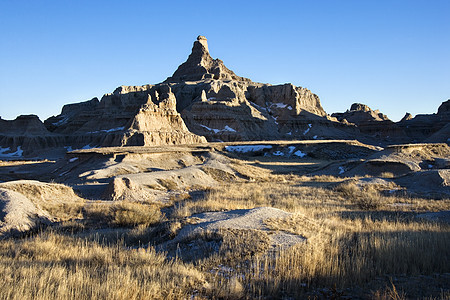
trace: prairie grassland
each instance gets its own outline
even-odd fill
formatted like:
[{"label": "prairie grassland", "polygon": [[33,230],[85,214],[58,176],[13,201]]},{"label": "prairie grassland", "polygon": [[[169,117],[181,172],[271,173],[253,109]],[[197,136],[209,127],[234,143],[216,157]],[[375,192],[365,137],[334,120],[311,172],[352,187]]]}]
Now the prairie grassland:
[{"label": "prairie grassland", "polygon": [[[345,288],[356,286],[368,288],[368,283],[384,276],[406,275],[411,276],[450,273],[450,228],[449,224],[428,222],[415,217],[417,212],[446,210],[450,209],[450,200],[436,200],[383,196],[379,190],[383,187],[373,185],[358,187],[351,180],[340,183],[341,179],[325,176],[310,178],[290,176],[286,177],[279,176],[262,182],[237,183],[210,190],[204,199],[182,202],[176,205],[174,216],[180,218],[201,212],[270,206],[293,212],[293,217],[286,219],[273,219],[266,222],[271,229],[289,232],[301,235],[307,238],[307,242],[279,252],[276,256],[263,255],[251,257],[244,255],[242,251],[214,256],[201,262],[204,269],[214,269],[214,266],[227,266],[228,273],[213,280],[217,298],[229,294],[234,296],[253,297],[263,295],[306,297],[309,290],[324,287]],[[370,296],[389,299],[395,292],[397,296],[402,295],[385,277],[383,288],[377,287]],[[248,244],[248,239],[242,238],[237,244]],[[408,297],[422,296],[413,291]],[[450,297],[448,293],[444,297]]]},{"label": "prairie grassland", "polygon": [[[309,177],[290,175],[272,175],[262,170],[257,173],[249,170],[248,181],[235,180],[205,191],[205,197],[174,199],[174,207],[162,214],[159,206],[147,203],[121,202],[116,204],[94,203],[85,204],[81,212],[74,210],[74,219],[67,223],[77,224],[75,217],[82,213],[85,223],[83,230],[96,223],[116,228],[116,239],[92,239],[69,233],[49,231],[22,239],[0,241],[0,299],[181,299],[190,297],[205,298],[337,298],[341,296],[353,296],[378,299],[397,299],[426,297],[449,298],[448,283],[450,268],[450,226],[445,223],[437,223],[416,218],[417,212],[450,210],[450,199],[436,200],[390,196],[385,196],[381,190],[392,187],[375,186],[358,186],[354,181],[328,176]],[[154,244],[159,240],[173,237],[191,215],[201,212],[269,206],[292,212],[292,217],[285,219],[270,219],[265,223],[273,231],[285,231],[305,236],[307,242],[267,255],[266,233],[241,232],[226,230],[212,234],[205,233],[204,239],[216,239],[220,244],[219,250],[206,257],[196,258],[189,263],[167,258],[164,253],[158,253],[150,246],[136,248],[136,239]],[[127,227],[124,236],[118,233],[121,226]],[[398,283],[395,278],[406,278],[405,283]],[[423,288],[416,283],[425,281],[428,285]]]},{"label": "prairie grassland", "polygon": [[204,283],[204,275],[190,265],[174,260],[167,260],[163,254],[158,254],[151,248],[137,250],[126,248],[123,244],[109,245],[102,244],[97,241],[90,241],[64,236],[54,233],[43,233],[35,237],[17,241],[9,240],[0,242],[0,271],[1,275],[0,286],[0,299],[177,299],[190,297],[195,289],[201,287]]}]

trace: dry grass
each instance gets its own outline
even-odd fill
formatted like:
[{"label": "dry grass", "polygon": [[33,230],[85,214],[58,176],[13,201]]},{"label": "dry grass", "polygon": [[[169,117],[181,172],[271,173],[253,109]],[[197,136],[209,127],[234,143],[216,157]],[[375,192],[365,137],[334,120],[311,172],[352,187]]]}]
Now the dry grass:
[{"label": "dry grass", "polygon": [[[365,286],[373,279],[388,274],[406,274],[406,276],[450,272],[450,262],[444,258],[450,256],[450,226],[446,224],[427,222],[414,217],[417,211],[430,210],[434,211],[450,209],[450,200],[434,200],[383,196],[379,191],[387,187],[372,185],[357,186],[353,181],[345,181],[339,184],[342,179],[321,176],[316,178],[285,176],[285,180],[234,183],[210,190],[203,199],[185,201],[177,204],[173,216],[179,218],[205,211],[215,211],[270,206],[296,213],[291,219],[267,220],[267,225],[274,230],[281,230],[301,235],[307,238],[307,243],[295,246],[274,256],[242,257],[237,249],[232,259],[223,255],[210,258],[201,264],[211,267],[220,265],[226,266],[229,272],[210,279],[217,293],[215,296],[220,297],[227,291],[236,294],[232,287],[236,287],[241,296],[250,297],[261,295],[291,295],[302,298],[321,287],[336,287],[342,289],[356,285]],[[380,295],[388,296],[403,295],[386,282],[386,287]],[[408,206],[395,206],[394,203],[406,203]]]},{"label": "dry grass", "polygon": [[110,202],[106,201],[100,202],[87,204],[83,209],[84,217],[91,222],[96,222],[99,224],[123,227],[127,227],[140,225],[149,226],[153,225],[161,221],[162,215],[160,210],[161,206],[155,203],[144,203],[133,201],[118,201]]},{"label": "dry grass", "polygon": [[33,238],[17,241],[1,241],[0,246],[0,299],[174,299],[187,298],[203,286],[204,276],[192,266],[173,260],[167,260],[164,255],[155,253],[152,248],[135,250],[125,249],[122,244],[110,245],[103,245],[97,242],[71,238],[51,233],[46,233]]},{"label": "dry grass", "polygon": [[[273,175],[265,169],[235,163],[232,167],[246,180],[235,180],[205,191],[205,197],[191,197],[186,192],[171,200],[176,203],[166,219],[161,215],[161,207],[150,203],[128,202],[89,202],[82,207],[82,216],[92,222],[80,226],[80,230],[100,224],[115,227],[110,233],[117,238],[88,239],[51,233],[47,233],[21,240],[0,241],[0,299],[67,299],[76,297],[80,299],[108,299],[187,298],[193,295],[215,298],[329,298],[343,296],[354,288],[354,295],[364,298],[391,299],[413,298],[418,295],[387,280],[386,276],[418,277],[426,275],[450,273],[450,228],[448,224],[430,222],[415,218],[416,212],[450,210],[450,199],[434,200],[385,195],[382,191],[387,187],[372,185],[357,185],[355,181],[330,176],[302,177],[291,175]],[[149,242],[160,243],[173,237],[191,215],[201,212],[251,208],[269,206],[292,212],[292,218],[267,220],[266,225],[273,231],[284,231],[307,237],[307,242],[275,253],[267,254],[269,232],[238,231],[228,230],[196,236],[180,244],[180,250],[198,248],[188,259],[192,264],[183,263],[178,260],[167,260],[165,255],[156,253],[152,248],[135,250],[127,247]],[[431,289],[426,297],[448,295],[447,291],[437,291]],[[79,209],[62,208],[75,217]],[[374,285],[371,292],[373,280],[382,282],[382,287]],[[122,238],[123,242],[107,243]],[[73,218],[73,227],[79,223]],[[172,188],[168,182],[166,188]]]},{"label": "dry grass", "polygon": [[339,192],[350,201],[354,203],[361,209],[365,210],[369,210],[376,209],[381,207],[383,203],[383,198],[380,194],[376,186],[372,185],[366,185],[359,187],[353,182],[347,182],[339,185],[336,189]]}]

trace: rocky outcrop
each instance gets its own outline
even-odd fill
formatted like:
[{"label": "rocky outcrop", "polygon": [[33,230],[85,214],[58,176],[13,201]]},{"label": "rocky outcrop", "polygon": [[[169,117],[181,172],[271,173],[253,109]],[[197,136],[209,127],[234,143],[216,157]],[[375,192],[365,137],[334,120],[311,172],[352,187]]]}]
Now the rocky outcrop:
[{"label": "rocky outcrop", "polygon": [[225,141],[271,139],[354,138],[354,129],[328,117],[321,105],[318,96],[307,89],[288,84],[274,86],[267,84],[255,83],[248,79],[238,76],[226,67],[223,62],[210,56],[206,38],[199,36],[195,42],[188,58],[165,82],[156,85],[132,86],[123,86],[106,95],[99,102],[96,98],[82,103],[66,105],[63,109],[61,115],[48,119],[45,123],[48,129],[54,133],[69,134],[77,137],[77,147],[90,146],[119,146],[194,143],[204,142],[203,136],[210,141]]},{"label": "rocky outcrop", "polygon": [[340,122],[348,122],[356,125],[361,133],[369,136],[377,140],[390,143],[395,142],[397,143],[402,142],[407,142],[404,131],[399,127],[385,115],[378,110],[373,110],[367,105],[359,103],[354,103],[349,110],[343,113],[333,113],[332,116],[337,118]]},{"label": "rocky outcrop", "polygon": [[319,97],[307,89],[290,84],[276,85],[257,83],[237,75],[225,66],[222,60],[211,58],[206,38],[199,35],[188,58],[165,82],[154,85],[132,86],[120,86],[112,93],[104,95],[100,100],[96,98],[83,102],[65,105],[59,115],[49,118],[43,123],[35,116],[21,116],[13,121],[0,120],[0,156],[32,155],[35,150],[57,148],[74,149],[113,146],[139,146],[201,143],[207,141],[221,141],[291,139],[359,139],[365,142],[403,143],[412,141],[423,141],[430,137],[432,141],[441,141],[448,135],[449,111],[449,100],[440,107],[437,114],[412,117],[407,115],[400,123],[394,123],[377,110],[373,111],[367,105],[355,103],[347,112],[328,116],[321,105]]},{"label": "rocky outcrop", "polygon": [[350,109],[343,113],[335,113],[331,115],[342,122],[349,122],[355,124],[361,133],[376,138],[372,141],[381,141],[388,144],[403,143],[419,143],[423,142],[438,143],[450,143],[450,99],[441,104],[436,114],[421,114],[414,117],[409,113],[406,113],[404,117],[398,122],[393,122],[385,115],[376,110],[375,111],[366,105],[358,103],[353,104]]},{"label": "rocky outcrop", "polygon": [[436,114],[420,114],[407,120],[402,119],[402,120],[396,124],[403,130],[411,142],[419,142],[450,143],[449,136],[450,138],[450,100],[447,100],[440,105]]},{"label": "rocky outcrop", "polygon": [[210,56],[208,47],[207,40],[204,36],[198,36],[193,46],[192,51],[187,60],[187,61],[180,65],[173,75],[164,82],[173,82],[198,81],[207,79],[224,80],[233,80],[250,82],[250,79],[237,76],[234,72],[228,69],[220,59],[214,59]]},{"label": "rocky outcrop", "polygon": [[9,158],[20,158],[23,156],[24,152],[33,149],[40,149],[52,147],[56,147],[64,144],[64,137],[53,134],[48,131],[40,119],[35,115],[22,115],[13,120],[4,120],[0,118],[0,159]]},{"label": "rocky outcrop", "polygon": [[401,122],[411,120],[413,117],[410,113],[407,112],[404,117],[399,121]]}]

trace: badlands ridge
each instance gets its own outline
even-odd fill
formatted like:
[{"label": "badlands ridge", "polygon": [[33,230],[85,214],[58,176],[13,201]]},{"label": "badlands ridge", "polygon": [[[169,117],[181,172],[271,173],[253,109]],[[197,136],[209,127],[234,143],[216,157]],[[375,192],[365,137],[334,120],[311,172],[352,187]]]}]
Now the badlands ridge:
[{"label": "badlands ridge", "polygon": [[408,114],[399,122],[394,122],[378,111],[371,110],[367,105],[354,103],[347,112],[329,115],[323,110],[318,96],[307,89],[290,84],[276,85],[257,83],[237,75],[226,67],[223,62],[210,56],[206,38],[200,35],[195,42],[187,61],[180,65],[171,77],[159,84],[139,86],[120,86],[112,93],[104,95],[100,101],[96,98],[83,102],[65,105],[59,115],[51,117],[42,123],[36,115],[22,115],[11,121],[0,119],[0,157],[43,157],[63,153],[67,150],[98,147],[145,146],[215,142],[266,140],[356,139],[362,142],[377,145],[385,145],[403,143],[434,142],[448,143],[450,134],[450,101],[443,102],[436,114],[412,116]]}]

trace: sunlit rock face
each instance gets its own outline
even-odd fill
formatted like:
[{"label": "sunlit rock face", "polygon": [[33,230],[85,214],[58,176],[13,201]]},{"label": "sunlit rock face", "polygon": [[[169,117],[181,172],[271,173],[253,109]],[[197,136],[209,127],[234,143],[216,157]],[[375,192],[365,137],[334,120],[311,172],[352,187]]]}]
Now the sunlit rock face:
[{"label": "sunlit rock face", "polygon": [[56,148],[74,149],[115,146],[141,146],[201,143],[208,141],[218,141],[296,139],[357,139],[371,143],[384,143],[422,141],[448,142],[449,120],[449,101],[443,103],[436,114],[430,115],[407,116],[396,124],[378,111],[374,111],[364,104],[354,104],[348,112],[329,115],[322,108],[319,97],[307,89],[290,84],[274,85],[253,82],[247,78],[239,76],[225,66],[221,59],[213,59],[210,54],[207,39],[203,36],[198,36],[186,61],[180,65],[174,73],[162,83],[139,86],[120,86],[112,93],[104,95],[100,100],[96,98],[87,101],[65,105],[60,114],[41,122],[37,116],[21,116],[12,121],[0,120],[0,157],[31,155]]}]

